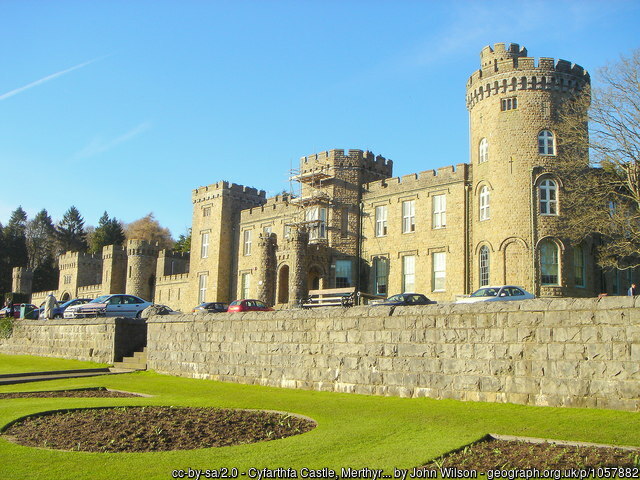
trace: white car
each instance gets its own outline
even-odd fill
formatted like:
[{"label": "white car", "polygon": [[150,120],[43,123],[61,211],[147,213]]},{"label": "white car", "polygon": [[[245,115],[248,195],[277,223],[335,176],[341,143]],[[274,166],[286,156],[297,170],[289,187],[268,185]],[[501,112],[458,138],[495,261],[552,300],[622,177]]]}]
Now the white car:
[{"label": "white car", "polygon": [[64,312],[64,318],[78,318],[102,316],[117,317],[131,317],[140,318],[142,311],[153,304],[133,295],[115,294],[103,295],[85,304],[67,308]]},{"label": "white car", "polygon": [[503,286],[490,286],[480,288],[469,296],[457,299],[455,303],[471,303],[482,302],[505,301],[512,301],[519,300],[534,299],[535,295],[529,293],[520,287],[509,285]]}]

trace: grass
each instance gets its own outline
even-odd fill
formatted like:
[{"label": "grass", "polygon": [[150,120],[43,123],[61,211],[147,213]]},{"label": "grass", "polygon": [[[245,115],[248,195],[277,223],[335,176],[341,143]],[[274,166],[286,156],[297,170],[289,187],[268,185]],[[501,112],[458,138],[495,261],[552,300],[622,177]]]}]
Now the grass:
[{"label": "grass", "polygon": [[[0,392],[47,390],[102,386],[154,395],[150,398],[96,399],[76,399],[70,398],[1,400],[0,405],[0,426],[24,415],[55,409],[114,405],[180,405],[267,409],[303,414],[317,421],[319,426],[309,433],[276,441],[230,447],[157,453],[126,453],[110,454],[56,451],[17,446],[0,437],[0,476],[3,480],[20,479],[170,479],[174,469],[209,469],[236,466],[241,472],[253,467],[333,468],[340,474],[340,467],[364,468],[382,468],[389,472],[395,467],[409,469],[490,433],[640,446],[640,413],[618,411],[539,407],[426,399],[407,399],[293,390],[172,377],[146,372],[113,376],[63,380],[0,387]],[[10,369],[12,364],[24,368],[26,357],[0,356],[3,369]],[[44,370],[53,369],[53,359],[38,359]]]},{"label": "grass", "polygon": [[46,371],[63,370],[67,370],[81,368],[99,368],[109,366],[106,364],[54,358],[47,358],[32,356],[20,356],[0,354],[0,374],[20,373]]}]

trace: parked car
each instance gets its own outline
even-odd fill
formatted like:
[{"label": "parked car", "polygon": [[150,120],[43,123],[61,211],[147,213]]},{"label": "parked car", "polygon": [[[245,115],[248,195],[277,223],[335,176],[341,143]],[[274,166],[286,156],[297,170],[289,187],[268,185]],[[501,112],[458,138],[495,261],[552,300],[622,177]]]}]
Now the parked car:
[{"label": "parked car", "polygon": [[[27,308],[26,309],[28,314],[29,314],[27,318],[34,319],[38,319],[38,311],[37,307],[33,304],[25,304]],[[14,318],[20,318],[21,310],[21,304],[13,304],[13,314]],[[3,307],[0,311],[0,316],[5,317],[7,314],[7,307]],[[28,313],[31,312],[31,314]]]},{"label": "parked car", "polygon": [[153,303],[132,295],[118,294],[112,294],[110,295],[103,295],[85,304],[75,306],[67,308],[63,314],[64,318],[78,318],[100,316],[123,317],[133,317],[140,318],[142,311]]},{"label": "parked car", "polygon": [[221,302],[203,302],[197,306],[191,311],[194,313],[214,313],[227,312],[228,308],[228,304]]},{"label": "parked car", "polygon": [[423,294],[409,293],[403,293],[401,294],[394,295],[380,302],[374,304],[374,305],[397,306],[420,305],[425,305],[434,304],[438,302],[431,300]]},{"label": "parked car", "polygon": [[[73,306],[80,305],[90,302],[93,299],[87,298],[83,298],[81,299],[75,299],[59,304],[59,306],[55,308],[53,313],[55,318],[63,318],[64,311],[68,308]],[[39,318],[43,316],[44,308],[44,303],[38,309]]]},{"label": "parked car", "polygon": [[495,286],[483,287],[474,292],[470,296],[457,299],[455,303],[470,303],[496,301],[510,301],[532,299],[536,296],[530,293],[529,293],[520,287],[509,285],[503,286]]},{"label": "parked car", "polygon": [[270,311],[274,310],[261,301],[252,299],[243,299],[231,302],[228,308],[227,312],[235,312],[258,311]]}]

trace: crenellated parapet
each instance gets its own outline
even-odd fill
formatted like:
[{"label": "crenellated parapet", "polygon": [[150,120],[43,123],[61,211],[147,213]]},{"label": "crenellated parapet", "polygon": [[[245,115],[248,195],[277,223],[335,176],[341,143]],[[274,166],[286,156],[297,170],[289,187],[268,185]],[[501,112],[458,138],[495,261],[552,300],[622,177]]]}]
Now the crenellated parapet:
[{"label": "crenellated parapet", "polygon": [[304,181],[305,177],[312,175],[319,175],[336,176],[336,170],[342,169],[355,168],[383,178],[392,176],[393,162],[379,155],[375,156],[372,152],[355,149],[351,149],[346,152],[342,149],[333,149],[302,157],[300,160],[300,171],[298,175],[294,176],[294,179]]},{"label": "crenellated parapet", "polygon": [[544,90],[574,93],[579,91],[591,81],[588,73],[583,67],[564,60],[543,57],[538,59],[527,56],[527,49],[516,44],[512,44],[507,48],[504,43],[496,43],[494,47],[488,46],[481,51],[481,68],[471,75],[467,83],[467,108],[471,109],[477,103],[492,96],[513,93],[526,90]]},{"label": "crenellated parapet", "polygon": [[257,204],[265,203],[266,199],[266,192],[258,189],[224,181],[221,181],[210,185],[197,188],[192,191],[192,201],[194,204],[224,196]]},{"label": "crenellated parapet", "polygon": [[158,253],[158,257],[156,271],[156,277],[159,278],[165,276],[188,273],[189,269],[190,253],[178,252],[173,250],[163,249]]},{"label": "crenellated parapet", "polygon": [[98,267],[102,265],[103,258],[102,254],[94,254],[68,251],[58,257],[59,270],[64,270],[75,269],[81,267]]},{"label": "crenellated parapet", "polygon": [[121,258],[126,255],[126,247],[119,245],[108,245],[103,247],[102,252],[102,259],[106,261],[106,260],[110,260],[116,258]]},{"label": "crenellated parapet", "polygon": [[150,256],[157,257],[159,251],[159,247],[157,242],[150,243],[150,242],[146,240],[135,239],[131,239],[127,241],[127,246],[126,248],[128,256]]},{"label": "crenellated parapet", "polygon": [[401,177],[394,177],[379,181],[368,183],[365,187],[369,194],[386,193],[390,193],[399,189],[404,190],[423,189],[467,181],[469,176],[469,164],[456,164],[458,165],[444,167],[434,170],[423,171],[419,173],[406,175]]}]

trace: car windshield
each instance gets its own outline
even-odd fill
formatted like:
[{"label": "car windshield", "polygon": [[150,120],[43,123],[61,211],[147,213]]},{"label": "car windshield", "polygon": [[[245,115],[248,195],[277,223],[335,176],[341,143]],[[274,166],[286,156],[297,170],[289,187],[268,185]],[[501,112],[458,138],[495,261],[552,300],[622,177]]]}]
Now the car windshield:
[{"label": "car windshield", "polygon": [[104,296],[100,296],[93,300],[87,303],[105,303],[105,301],[111,296],[107,295],[102,295]]},{"label": "car windshield", "polygon": [[493,297],[497,296],[499,288],[486,287],[488,288],[482,288],[478,290],[471,295],[471,297]]},{"label": "car windshield", "polygon": [[230,303],[232,304],[229,305],[233,306],[242,304],[241,303],[241,300],[237,300]]},{"label": "car windshield", "polygon": [[386,302],[399,302],[404,301],[404,296],[401,294],[397,294],[387,299]]}]

